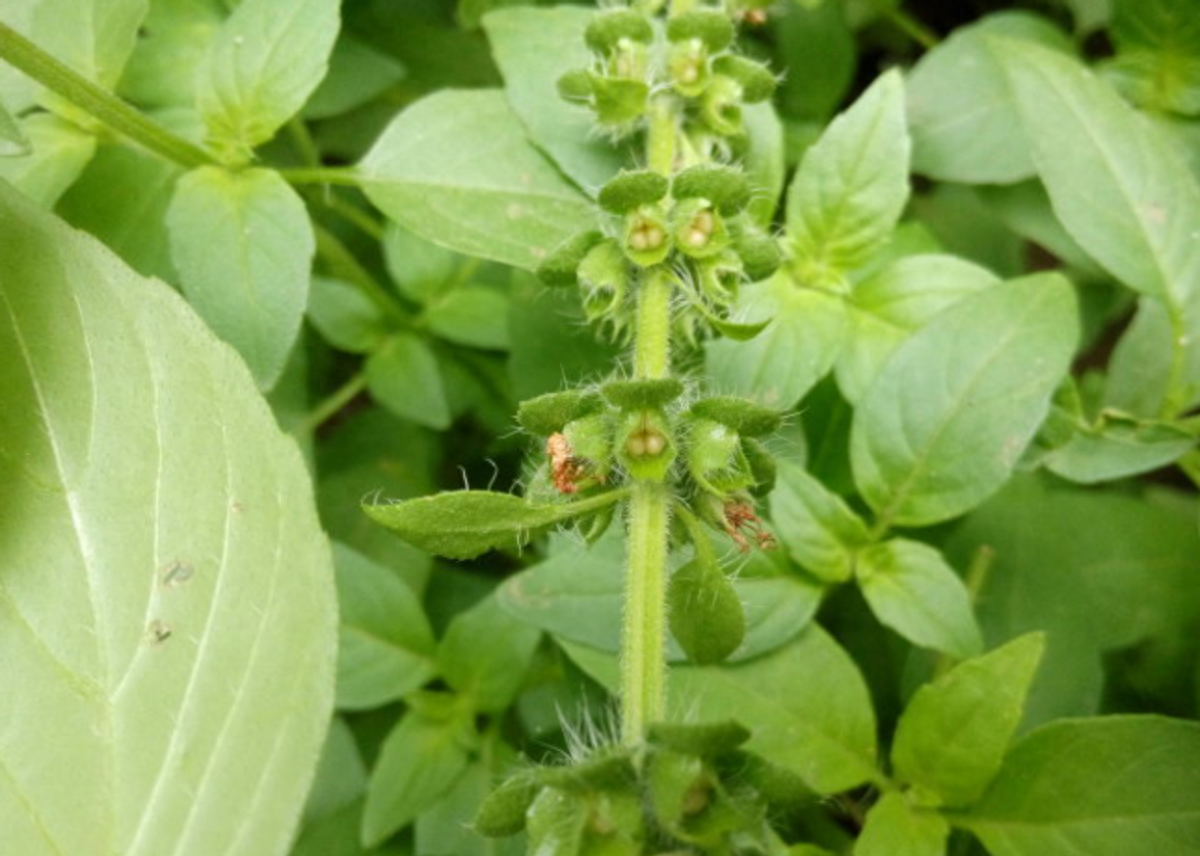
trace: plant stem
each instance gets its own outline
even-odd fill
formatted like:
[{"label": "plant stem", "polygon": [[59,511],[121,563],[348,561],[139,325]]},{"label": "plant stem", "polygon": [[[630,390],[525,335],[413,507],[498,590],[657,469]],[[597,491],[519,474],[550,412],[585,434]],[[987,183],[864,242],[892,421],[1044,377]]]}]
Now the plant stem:
[{"label": "plant stem", "polygon": [[362,177],[353,167],[307,167],[303,168],[286,168],[278,170],[279,174],[291,184],[333,184],[358,187],[364,182]]},{"label": "plant stem", "polygon": [[88,80],[0,21],[0,58],[89,114],[110,128],[150,151],[186,168],[219,164],[218,160],[209,152],[185,139],[174,135],[116,96]]},{"label": "plant stem", "polygon": [[666,485],[642,480],[634,484],[628,511],[628,561],[621,647],[622,738],[627,745],[636,746],[641,743],[648,724],[664,719],[666,704],[666,664],[665,660],[666,618],[665,600],[666,588],[668,507]]},{"label": "plant stem", "polygon": [[675,165],[678,136],[677,118],[676,113],[667,97],[660,97],[651,103],[647,136],[648,168],[667,176],[671,175]]},{"label": "plant stem", "polygon": [[313,432],[342,409],[366,388],[366,377],[364,371],[359,371],[334,392],[317,404],[293,429],[291,433],[297,437],[302,437]]},{"label": "plant stem", "polygon": [[938,36],[922,22],[902,9],[898,8],[886,10],[885,16],[895,27],[907,35],[927,50],[934,48],[939,42]]},{"label": "plant stem", "polygon": [[656,270],[643,278],[638,291],[634,343],[634,377],[640,379],[656,379],[665,378],[669,375],[671,321],[670,314],[670,302],[672,290],[671,274],[664,270]]}]

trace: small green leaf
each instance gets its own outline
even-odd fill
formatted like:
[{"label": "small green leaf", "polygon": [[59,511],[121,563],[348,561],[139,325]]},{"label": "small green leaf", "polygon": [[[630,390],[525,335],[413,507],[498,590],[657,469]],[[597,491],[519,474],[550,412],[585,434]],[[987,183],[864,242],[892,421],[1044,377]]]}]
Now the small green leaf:
[{"label": "small green leaf", "polygon": [[362,507],[369,516],[415,546],[437,555],[454,559],[469,559],[493,549],[520,549],[538,532],[581,515],[603,508],[621,499],[624,494],[618,490],[598,496],[559,505],[534,505],[514,495],[481,491],[459,491],[438,494],[391,504],[367,504]]},{"label": "small green leaf", "polygon": [[696,401],[689,410],[691,414],[699,418],[709,419],[722,424],[744,437],[758,437],[773,433],[779,428],[783,417],[778,411],[764,407],[752,401],[731,396],[713,396]]},{"label": "small green leaf", "polygon": [[318,276],[313,276],[307,310],[308,319],[326,341],[338,349],[352,353],[368,353],[378,348],[387,336],[387,326],[377,305],[358,288],[341,280]]},{"label": "small green leaf", "polygon": [[849,109],[830,124],[819,141],[807,151],[787,195],[787,239],[802,266],[843,273],[860,266],[886,243],[908,199],[909,137],[905,126],[903,85],[899,73],[893,70],[880,77]]},{"label": "small green leaf", "polygon": [[667,178],[661,174],[652,170],[637,170],[635,171],[623,171],[611,179],[599,190],[598,201],[601,207],[613,214],[626,214],[642,206],[659,202],[666,196],[669,185]]},{"label": "small green leaf", "polygon": [[659,379],[627,380],[609,381],[602,385],[601,393],[613,405],[623,410],[635,410],[658,409],[665,407],[683,394],[684,386],[679,380],[672,378]]},{"label": "small green leaf", "polygon": [[865,499],[885,521],[907,525],[929,525],[965,512],[1001,487],[1047,412],[1052,394],[1067,370],[1078,336],[1077,310],[1070,284],[1058,274],[1037,274],[985,289],[954,304],[895,350],[856,409],[852,433],[852,461],[856,481]]},{"label": "small green leaf", "polygon": [[671,633],[693,662],[702,665],[718,662],[726,658],[740,646],[745,635],[745,616],[737,593],[719,566],[708,557],[698,554],[697,558],[679,568],[671,576],[667,596]]},{"label": "small green leaf", "polygon": [[533,270],[547,254],[569,237],[594,226],[593,206],[530,144],[519,121],[507,106],[503,93],[495,90],[454,91],[444,90],[415,103],[392,121],[360,164],[361,181],[368,197],[394,220],[431,241],[453,250]]},{"label": "small green leaf", "polygon": [[946,820],[937,812],[912,806],[903,794],[895,792],[885,794],[869,811],[862,831],[855,844],[854,856],[944,856],[950,828]]},{"label": "small green leaf", "polygon": [[392,220],[388,220],[385,225],[382,241],[384,260],[388,273],[403,295],[420,304],[428,303],[443,293],[454,278],[457,270],[465,258],[412,233]]},{"label": "small green leaf", "polygon": [[214,331],[236,348],[246,361],[262,389],[268,389],[277,381],[297,336],[308,299],[311,260],[315,251],[312,227],[303,201],[275,171],[255,168],[235,173],[213,167],[201,167],[180,178],[167,215],[172,257],[180,275],[185,295]]},{"label": "small green leaf", "polygon": [[771,495],[771,518],[777,534],[793,559],[819,579],[832,583],[845,582],[853,576],[857,550],[869,542],[868,530],[861,518],[850,509],[843,500],[802,469],[790,463],[780,465],[776,489]]},{"label": "small green leaf", "polygon": [[334,814],[357,802],[366,790],[367,770],[350,727],[342,717],[334,716],[330,723],[318,764],[315,778],[304,807],[304,816],[306,821]]},{"label": "small green leaf", "polygon": [[751,198],[746,210],[758,227],[765,230],[773,229],[774,217],[783,188],[786,170],[784,130],[783,125],[773,106],[769,102],[745,106],[742,110],[742,118],[748,145],[742,164],[751,187]]},{"label": "small green leaf", "polygon": [[738,308],[751,318],[771,322],[764,332],[746,343],[717,340],[706,346],[706,368],[715,388],[730,391],[781,411],[792,408],[832,367],[842,344],[846,323],[846,315],[842,299],[822,291],[798,288],[782,272],[766,282],[744,289]]},{"label": "small green leaf", "polygon": [[1155,856],[1193,856],[1200,827],[1200,806],[1195,797],[1200,791],[1200,724],[1152,716],[1113,716],[1055,722],[1031,733],[1012,748],[990,790],[968,815],[955,820],[976,835],[994,856],[1123,856],[1144,851],[1150,841]]},{"label": "small green leaf", "polygon": [[405,77],[405,68],[391,56],[350,35],[342,30],[329,56],[328,71],[302,108],[305,120],[318,120],[342,115],[366,104],[384,93]]},{"label": "small green leaf", "polygon": [[509,345],[508,324],[509,301],[505,296],[493,289],[474,286],[467,286],[453,290],[427,309],[423,317],[430,330],[443,339],[462,345],[495,350],[507,350]]},{"label": "small green leaf", "polygon": [[982,639],[972,611],[969,594],[961,580],[936,548],[923,543],[902,539],[893,539],[865,549],[859,553],[856,571],[861,591],[878,619],[917,645],[933,648],[960,658],[972,656],[982,649]]},{"label": "small green leaf", "polygon": [[1096,424],[1078,426],[1079,430],[1063,445],[1052,450],[1041,462],[1045,467],[1063,478],[1085,484],[1091,484],[1127,477],[1163,467],[1178,459],[1197,445],[1196,431],[1173,423],[1138,419],[1114,412],[1103,412]]},{"label": "small green leaf", "polygon": [[595,392],[576,390],[569,390],[561,392],[550,393],[522,402],[519,406],[517,416],[518,421],[524,429],[536,435],[545,436],[561,431],[569,423],[600,412],[605,408],[603,399]]},{"label": "small green leaf", "polygon": [[729,54],[716,58],[712,69],[718,74],[734,79],[741,86],[745,103],[752,104],[767,101],[774,93],[777,83],[777,78],[766,65],[735,54]]},{"label": "small green leaf", "polygon": [[750,200],[750,187],[745,173],[741,168],[708,163],[693,166],[681,171],[674,176],[671,185],[672,196],[678,200],[697,198],[709,200],[722,214],[731,215],[736,214],[747,206]]},{"label": "small green leaf", "polygon": [[206,59],[198,71],[197,105],[206,124],[210,141],[230,158],[246,159],[253,148],[269,140],[288,119],[298,112],[326,74],[328,59],[340,28],[338,0],[242,0],[223,24],[210,45]]},{"label": "small green leaf", "polygon": [[667,27],[667,38],[674,42],[700,39],[711,52],[716,53],[725,50],[733,41],[735,34],[734,28],[729,15],[722,11],[715,9],[704,8],[692,10],[669,17]]},{"label": "small green leaf", "polygon": [[437,657],[440,673],[452,688],[468,697],[474,710],[485,713],[496,713],[508,707],[523,683],[528,667],[541,636],[539,629],[517,620],[501,609],[495,597],[489,596],[467,611],[459,614],[451,621],[438,648]]},{"label": "small green leaf", "polygon": [[337,679],[337,704],[340,709],[360,710],[377,707],[400,698],[423,685],[434,675],[433,658],[435,644],[432,632],[416,594],[395,574],[342,544],[335,542],[334,549],[341,623]]},{"label": "small green leaf", "polygon": [[377,401],[395,415],[432,428],[439,429],[449,427],[451,415],[437,359],[423,339],[411,333],[397,333],[366,360],[365,369],[368,390]]},{"label": "small green leaf", "polygon": [[1045,635],[1031,632],[987,654],[964,661],[915,693],[898,722],[891,755],[897,778],[906,784],[918,786],[948,806],[967,806],[980,798],[999,769],[1010,739],[1022,718],[1025,701],[1045,645]]},{"label": "small green leaf", "polygon": [[24,156],[31,151],[29,141],[22,131],[20,126],[0,100],[0,157]]},{"label": "small green leaf", "polygon": [[993,34],[1035,43],[1069,54],[1073,49],[1069,37],[1045,18],[1023,11],[1004,11],[983,18],[972,25],[955,30],[948,39],[923,55],[907,79],[908,114],[913,140],[913,170],[939,180],[976,184],[1007,184],[1033,176],[1037,172],[1023,132],[1015,96],[1005,76],[1003,62],[987,37]]},{"label": "small green leaf", "polygon": [[603,234],[596,230],[587,230],[567,239],[550,252],[538,265],[535,272],[538,278],[546,285],[557,287],[574,286],[578,281],[578,268],[592,248],[604,240]]},{"label": "small green leaf", "polygon": [[461,733],[470,726],[460,718],[436,719],[416,710],[410,710],[387,736],[370,776],[361,830],[361,841],[367,847],[375,847],[397,831],[407,826],[442,798],[468,769],[469,755],[462,743]]},{"label": "small green leaf", "polygon": [[705,757],[722,755],[733,751],[750,739],[751,732],[733,719],[718,722],[696,723],[673,723],[663,722],[650,724],[647,733],[647,742],[681,754]]}]

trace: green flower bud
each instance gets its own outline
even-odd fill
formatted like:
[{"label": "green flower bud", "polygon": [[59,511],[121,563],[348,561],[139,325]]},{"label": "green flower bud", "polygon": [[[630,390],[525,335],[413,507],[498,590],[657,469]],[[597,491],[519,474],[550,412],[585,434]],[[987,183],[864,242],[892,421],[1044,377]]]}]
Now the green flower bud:
[{"label": "green flower bud", "polygon": [[547,436],[560,431],[569,423],[603,411],[605,407],[604,401],[599,394],[590,391],[569,390],[560,392],[549,393],[521,402],[518,408],[517,417],[519,424],[527,431],[538,436]]},{"label": "green flower bud", "polygon": [[781,415],[776,411],[749,400],[731,396],[715,396],[695,402],[690,409],[692,416],[717,422],[744,436],[756,437],[772,433],[777,430],[781,422]]},{"label": "green flower bud", "polygon": [[677,399],[684,392],[684,386],[679,380],[672,378],[652,379],[611,381],[601,386],[601,393],[611,404],[623,410],[661,409]]},{"label": "green flower bud", "polygon": [[617,458],[634,479],[660,480],[664,479],[676,457],[676,448],[669,423],[661,410],[628,411],[622,420],[616,441]]},{"label": "green flower bud", "polygon": [[642,267],[648,267],[664,262],[671,250],[671,239],[668,225],[660,208],[656,206],[643,206],[626,216],[623,245],[625,255],[633,262]]},{"label": "green flower bud", "polygon": [[532,771],[524,771],[507,780],[488,795],[478,809],[473,825],[475,831],[484,837],[496,838],[514,835],[526,827],[526,813],[542,789],[542,785]]},{"label": "green flower bud", "polygon": [[644,15],[631,9],[611,9],[597,14],[589,23],[585,32],[585,41],[592,50],[602,54],[607,54],[617,47],[622,39],[643,44],[650,44],[653,40],[654,35],[652,27]]},{"label": "green flower bud", "polygon": [[667,23],[667,38],[674,43],[696,39],[702,42],[711,53],[721,52],[732,44],[735,34],[734,26],[729,16],[724,12],[714,9],[700,8],[670,18]]},{"label": "green flower bud", "polygon": [[725,659],[738,648],[745,636],[745,619],[742,605],[736,591],[719,567],[712,563],[696,559],[682,566],[672,575],[668,588],[668,614],[672,634],[693,662],[702,665],[718,662]]},{"label": "green flower bud", "polygon": [[589,103],[593,94],[593,83],[592,76],[588,71],[581,69],[576,69],[567,72],[558,78],[557,85],[557,90],[561,98],[572,103]]},{"label": "green flower bud", "polygon": [[612,126],[620,126],[634,122],[644,115],[650,88],[645,81],[614,77],[609,77],[593,75],[591,79],[593,102],[598,121],[602,124]]},{"label": "green flower bud", "polygon": [[765,65],[743,57],[734,55],[725,55],[714,61],[714,71],[736,81],[742,87],[742,100],[746,103],[756,103],[768,100],[772,96],[777,84],[777,79]]},{"label": "green flower bud", "polygon": [[626,214],[642,206],[658,202],[666,196],[669,183],[666,177],[652,170],[640,170],[636,171],[623,171],[602,187],[597,200],[603,209],[616,214]]},{"label": "green flower bud", "polygon": [[672,211],[672,230],[676,247],[684,254],[697,259],[709,258],[723,251],[729,243],[729,237],[722,217],[712,208],[706,199],[688,199],[677,204]]},{"label": "green flower bud", "polygon": [[746,175],[740,168],[715,164],[700,164],[681,171],[673,178],[671,191],[675,199],[707,199],[723,214],[732,215],[744,209],[750,201],[750,187]]},{"label": "green flower bud", "polygon": [[710,79],[709,53],[702,41],[697,38],[672,44],[668,56],[668,72],[674,88],[682,95],[689,97],[698,97],[705,91]]},{"label": "green flower bud", "polygon": [[613,317],[619,313],[623,307],[629,279],[628,261],[615,240],[607,239],[592,247],[584,257],[577,270],[586,316],[590,322]]},{"label": "green flower bud", "polygon": [[782,253],[777,240],[760,229],[747,219],[736,224],[734,228],[733,247],[741,259],[746,276],[754,283],[771,277],[778,269],[783,261]]},{"label": "green flower bud", "polygon": [[577,234],[564,241],[548,254],[537,267],[536,274],[543,283],[549,286],[571,286],[578,282],[577,270],[589,250],[603,240],[603,235],[595,230],[589,230]]},{"label": "green flower bud", "polygon": [[724,76],[716,75],[704,92],[701,104],[700,116],[712,132],[720,136],[736,136],[743,133],[743,125],[741,107],[741,87],[732,79]]}]

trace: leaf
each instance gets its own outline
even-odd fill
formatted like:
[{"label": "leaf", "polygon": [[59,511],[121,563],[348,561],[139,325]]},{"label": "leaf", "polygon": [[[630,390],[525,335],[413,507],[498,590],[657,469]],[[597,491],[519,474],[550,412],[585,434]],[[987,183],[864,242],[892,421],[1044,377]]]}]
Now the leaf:
[{"label": "leaf", "polygon": [[212,42],[219,32],[228,12],[227,4],[221,0],[153,0],[118,85],[117,93],[135,104],[149,108],[182,107],[194,110],[198,83],[198,70],[206,60]]},{"label": "leaf", "polygon": [[350,727],[343,718],[336,716],[331,721],[321,753],[312,788],[305,803],[304,814],[306,822],[331,815],[354,804],[364,794],[367,778],[367,770],[358,749],[354,735]]},{"label": "leaf", "polygon": [[33,13],[30,37],[38,46],[89,80],[110,91],[116,83],[137,40],[139,28],[150,6],[149,0],[39,0]]},{"label": "leaf", "polygon": [[376,400],[395,415],[434,429],[448,428],[451,422],[451,414],[438,361],[425,341],[412,333],[400,332],[391,336],[384,345],[367,359],[365,366],[368,389]]},{"label": "leaf", "polygon": [[21,156],[0,158],[0,178],[12,184],[26,196],[46,209],[52,209],[58,200],[79,177],[96,151],[96,137],[67,121],[51,113],[36,113],[20,121],[20,129],[29,142],[29,153]]},{"label": "leaf", "polygon": [[496,10],[484,16],[483,23],[495,60],[503,75],[508,103],[528,131],[530,139],[550,156],[570,179],[583,189],[597,188],[616,174],[624,163],[623,154],[593,133],[593,116],[562,99],[555,83],[567,71],[590,67],[594,57],[584,41],[584,33],[595,12],[589,9],[569,6],[547,8],[520,7]]},{"label": "leaf", "polygon": [[426,683],[435,673],[433,658],[435,649],[433,634],[417,597],[411,589],[393,573],[344,545],[335,542],[334,550],[341,621],[339,639],[336,704],[342,710],[360,710],[374,708],[398,699]]},{"label": "leaf", "polygon": [[1149,842],[1156,856],[1188,856],[1195,853],[1200,829],[1200,806],[1194,796],[1200,792],[1200,767],[1193,762],[1200,754],[1200,724],[1151,716],[1112,716],[1095,719],[1059,721],[1041,728],[1014,746],[986,797],[960,822],[978,836],[994,856],[1120,856],[1145,850]]},{"label": "leaf", "polygon": [[1021,720],[1025,699],[1044,649],[1045,635],[1031,632],[987,654],[961,662],[945,674],[920,688],[909,702],[897,725],[891,756],[897,778],[935,796],[942,805],[963,806],[978,801],[1000,768],[1009,741]]},{"label": "leaf", "polygon": [[973,507],[1001,487],[1047,412],[1052,393],[1067,370],[1079,334],[1073,293],[1067,281],[1057,274],[1037,274],[989,288],[957,303],[896,349],[855,411],[851,444],[855,479],[864,497],[883,520],[903,525],[927,525],[955,517]]},{"label": "leaf", "polygon": [[974,189],[982,202],[999,216],[1007,227],[1025,239],[1049,251],[1068,265],[1091,277],[1102,278],[1104,274],[1068,233],[1055,215],[1049,197],[1040,181],[1032,179],[1010,185],[983,185]]},{"label": "leaf", "polygon": [[389,274],[403,295],[419,303],[426,303],[435,299],[451,285],[461,264],[466,261],[463,257],[421,238],[390,220],[385,224],[382,245],[385,264]]},{"label": "leaf", "polygon": [[684,564],[671,575],[667,595],[667,608],[672,635],[695,664],[704,665],[723,661],[740,646],[745,637],[745,615],[736,591],[719,566],[703,551],[697,549],[697,558]]},{"label": "leaf", "polygon": [[177,295],[160,283],[136,275],[96,241],[68,228],[0,184],[0,383],[6,398],[0,413],[0,482],[5,485],[4,537],[0,541],[0,636],[7,676],[22,691],[0,694],[0,714],[7,736],[0,750],[0,819],[6,850],[24,855],[279,854],[285,850],[311,779],[331,710],[336,611],[327,543],[314,514],[309,476],[293,442],[281,436],[242,363],[210,334]]},{"label": "leaf", "polygon": [[503,94],[495,90],[445,91],[427,97],[401,113],[385,130],[360,165],[360,179],[368,198],[391,218],[421,236],[446,248],[532,270],[551,250],[571,236],[594,225],[593,205],[567,182],[526,139],[522,127],[505,102]]},{"label": "leaf", "polygon": [[1008,11],[986,16],[972,25],[955,30],[946,40],[922,56],[907,79],[908,113],[913,142],[913,170],[937,180],[975,184],[1008,184],[1036,175],[1036,168],[1022,129],[1016,98],[1005,75],[1004,66],[989,35],[1036,43],[1069,55],[1073,49],[1069,38],[1045,18],[1024,11]]},{"label": "leaf", "polygon": [[843,500],[798,466],[783,461],[779,466],[777,485],[771,496],[771,520],[790,557],[821,580],[832,583],[847,581],[853,576],[857,549],[869,542],[868,530],[861,518],[850,509]]},{"label": "leaf", "polygon": [[391,56],[342,31],[329,56],[328,71],[306,102],[302,114],[306,120],[318,120],[342,115],[363,105],[382,95],[405,77],[406,69]]},{"label": "leaf", "polygon": [[850,401],[859,401],[896,347],[941,312],[963,298],[999,282],[998,278],[987,269],[953,256],[938,254],[919,254],[899,258],[864,280],[855,284],[847,305],[848,327],[844,345],[837,357],[836,374],[839,388]]},{"label": "leaf", "polygon": [[212,167],[201,167],[180,178],[167,217],[172,257],[190,303],[218,335],[234,346],[247,362],[261,389],[270,389],[279,378],[298,333],[308,297],[311,260],[316,248],[305,204],[275,171],[254,168],[235,173]]},{"label": "leaf", "polygon": [[879,620],[915,644],[939,650],[959,658],[972,656],[982,649],[982,640],[973,614],[969,595],[962,581],[936,548],[923,543],[904,539],[894,539],[863,549],[858,555],[857,572],[859,586],[872,611]]},{"label": "leaf", "polygon": [[862,831],[855,844],[854,856],[944,856],[950,829],[945,819],[937,812],[912,806],[900,792],[885,793],[869,811]]},{"label": "leaf", "polygon": [[0,100],[0,157],[7,157],[27,155],[31,150],[29,142],[19,125],[5,107],[4,103]]},{"label": "leaf", "polygon": [[469,559],[493,549],[521,549],[533,534],[577,516],[605,508],[623,497],[624,493],[618,490],[562,504],[536,505],[511,494],[467,490],[437,494],[391,504],[365,504],[362,509],[369,516],[415,546],[445,558]]},{"label": "leaf", "polygon": [[468,769],[469,756],[462,742],[462,732],[470,725],[457,716],[440,721],[416,710],[410,710],[387,736],[369,780],[361,830],[361,842],[368,848],[377,846],[397,831],[409,825],[442,798]]},{"label": "leaf", "polygon": [[521,686],[541,636],[540,630],[515,619],[503,610],[495,597],[489,596],[469,610],[458,614],[450,623],[438,649],[438,662],[442,675],[451,687],[468,697],[477,712],[499,713],[511,704]]},{"label": "leaf", "polygon": [[1152,493],[1139,497],[1099,489],[1086,490],[1026,477],[1019,478],[963,522],[946,547],[949,557],[963,564],[983,546],[995,555],[978,599],[978,617],[988,645],[996,645],[1032,630],[1046,631],[1046,651],[1026,705],[1026,727],[1060,717],[1096,714],[1104,687],[1102,660],[1105,653],[1155,638],[1175,638],[1200,617],[1200,594],[1195,587],[1195,558],[1200,552],[1194,503],[1177,508]]},{"label": "leaf", "polygon": [[241,0],[214,37],[204,61],[197,71],[197,105],[207,128],[210,143],[229,157],[247,159],[251,149],[270,139],[287,120],[297,113],[325,75],[330,54],[340,28],[338,0]]},{"label": "leaf", "polygon": [[789,71],[778,86],[776,101],[785,115],[824,124],[842,102],[853,79],[857,61],[857,51],[854,36],[846,22],[844,11],[838,4],[825,2],[815,3],[806,1],[800,4],[787,4],[775,22],[778,64]]},{"label": "leaf", "polygon": [[508,317],[509,303],[505,296],[493,289],[476,286],[467,286],[453,290],[426,310],[424,318],[431,331],[442,338],[460,345],[496,350],[507,350],[509,343]]},{"label": "leaf", "polygon": [[879,77],[851,108],[833,120],[818,141],[806,153],[788,192],[786,216],[787,239],[801,264],[812,269],[846,272],[860,266],[886,242],[896,224],[909,195],[908,170],[910,145],[904,117],[904,91],[899,72],[891,71]]},{"label": "leaf", "polygon": [[1196,446],[1196,433],[1168,422],[1138,420],[1119,413],[1103,412],[1096,424],[1079,426],[1079,430],[1063,445],[1052,450],[1041,462],[1046,468],[1063,478],[1085,484],[1091,484],[1123,478],[1160,468],[1173,462]]},{"label": "leaf", "polygon": [[[559,638],[616,654],[619,642],[623,601],[624,538],[615,530],[594,545],[570,544],[535,566],[510,578],[498,588],[498,598],[504,609],[524,622],[540,628]],[[729,656],[732,661],[746,660],[781,646],[810,621],[820,603],[823,589],[796,576],[760,577],[744,575],[732,582],[746,617],[746,635],[740,647]],[[668,640],[667,655],[671,662],[686,662],[687,658],[675,640]]]},{"label": "leaf", "polygon": [[352,353],[368,353],[381,347],[387,337],[388,327],[377,304],[365,295],[361,289],[342,280],[319,276],[313,276],[307,309],[308,319],[326,341],[338,349]]},{"label": "leaf", "polygon": [[748,148],[743,158],[743,164],[753,192],[747,210],[753,220],[763,229],[770,229],[774,222],[774,217],[783,188],[786,169],[784,131],[782,123],[770,101],[742,107],[742,117],[749,143]]},{"label": "leaf", "polygon": [[706,366],[714,388],[724,393],[738,394],[779,410],[791,409],[832,367],[842,343],[845,326],[845,311],[840,298],[826,292],[797,287],[786,274],[781,273],[764,283],[746,288],[741,299],[741,309],[753,319],[770,322],[763,332],[748,342],[716,340],[706,345]]}]

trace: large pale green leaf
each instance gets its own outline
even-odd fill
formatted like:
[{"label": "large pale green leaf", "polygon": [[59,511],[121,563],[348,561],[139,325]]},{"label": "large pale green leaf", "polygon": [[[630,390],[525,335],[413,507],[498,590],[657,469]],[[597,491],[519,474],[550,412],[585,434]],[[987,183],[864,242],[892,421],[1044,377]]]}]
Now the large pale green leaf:
[{"label": "large pale green leaf", "polygon": [[528,130],[531,140],[542,149],[582,188],[596,190],[623,166],[622,154],[593,131],[593,115],[559,97],[556,81],[570,70],[590,67],[594,57],[584,41],[584,33],[595,11],[577,6],[557,6],[546,8],[519,7],[499,9],[484,16],[483,23],[495,58],[505,79],[505,93],[513,110]]},{"label": "large pale green leaf", "polygon": [[0,184],[0,383],[6,398],[0,413],[0,473],[5,509],[0,526],[0,647],[14,692],[0,693],[0,819],[5,851],[24,856],[279,854],[286,852],[330,713],[336,624],[329,551],[313,510],[311,485],[297,448],[281,436],[240,359],[215,339],[172,290],[136,275],[93,239],[77,234]]},{"label": "large pale green leaf", "polygon": [[1013,748],[988,793],[961,823],[975,833],[995,856],[1126,856],[1136,853],[1152,853],[1156,856],[1193,856],[1200,851],[1200,775],[1200,723],[1149,716],[1112,717],[1055,722],[1030,734]]},{"label": "large pale green leaf", "polygon": [[968,805],[980,797],[1000,767],[1007,745],[1022,717],[1025,699],[1044,647],[1043,634],[1027,634],[988,654],[962,662],[936,680],[921,687],[910,700],[898,723],[891,753],[896,775],[903,782],[920,787],[946,805]]},{"label": "large pale green leaf", "polygon": [[852,402],[860,400],[895,348],[939,313],[964,297],[998,282],[998,278],[985,268],[954,256],[939,254],[919,254],[899,258],[868,278],[854,285],[847,308],[848,325],[845,344],[837,356],[836,373],[839,389]]},{"label": "large pale green leaf", "polygon": [[1036,169],[1023,134],[1015,99],[988,35],[999,35],[1041,44],[1064,52],[1072,50],[1068,37],[1047,20],[1027,12],[1010,11],[988,16],[971,25],[955,30],[948,39],[921,57],[906,81],[909,119],[913,141],[913,170],[940,180],[969,183],[1010,183],[1035,175]]},{"label": "large pale green leaf", "polygon": [[85,77],[107,89],[113,88],[137,40],[139,28],[150,6],[149,0],[39,0],[33,15],[30,37],[38,45]]},{"label": "large pale green leaf", "polygon": [[957,303],[896,349],[855,412],[852,436],[852,457],[855,479],[865,498],[884,520],[907,525],[925,525],[945,520],[967,511],[1001,487],[1048,410],[1051,395],[1068,368],[1078,335],[1075,299],[1069,283],[1058,274],[1038,274],[986,289]]},{"label": "large pale green leaf", "polygon": [[967,518],[946,548],[955,563],[964,564],[982,547],[994,553],[990,571],[979,594],[977,612],[988,645],[997,645],[1032,630],[1046,631],[1046,649],[1026,705],[1025,725],[1038,724],[1057,717],[1093,715],[1099,707],[1104,683],[1103,654],[1149,639],[1185,638],[1200,616],[1200,594],[1196,585],[1195,557],[1200,554],[1194,503],[1178,508],[1152,493],[1143,497],[1052,484],[1025,476],[1017,479]]},{"label": "large pale green leaf", "polygon": [[339,30],[339,0],[241,0],[213,39],[204,62],[198,69],[197,103],[213,146],[230,156],[246,158],[252,148],[270,139],[278,128],[299,110],[327,72],[328,58]]},{"label": "large pale green leaf", "polygon": [[907,201],[910,145],[904,117],[904,89],[899,73],[894,71],[882,75],[850,108],[832,122],[818,141],[807,151],[787,195],[787,238],[801,266],[820,277],[826,270],[835,274],[859,267],[886,243]]},{"label": "large pale green leaf", "polygon": [[712,341],[706,348],[706,367],[714,389],[747,397],[774,408],[785,410],[795,406],[832,367],[842,344],[846,325],[845,307],[840,297],[825,291],[799,287],[783,272],[771,279],[744,290],[739,307],[747,322],[771,321],[764,331],[746,343],[723,338]]},{"label": "large pale green leaf", "polygon": [[213,167],[201,167],[180,178],[167,214],[172,256],[188,299],[216,333],[238,349],[263,390],[270,388],[280,375],[299,330],[308,298],[311,259],[316,248],[305,204],[277,173],[263,168],[232,172]]},{"label": "large pale green leaf", "polygon": [[524,129],[507,104],[503,92],[492,90],[463,91],[445,90],[418,102],[393,120],[360,164],[361,179],[368,197],[395,221],[430,241],[458,251],[530,269],[566,238],[595,224],[592,203],[559,174],[552,164],[527,141]]}]

